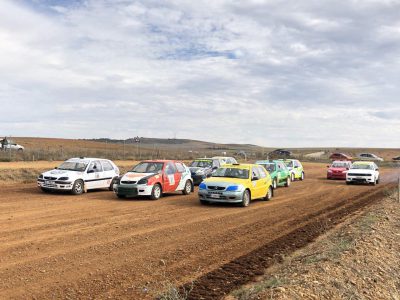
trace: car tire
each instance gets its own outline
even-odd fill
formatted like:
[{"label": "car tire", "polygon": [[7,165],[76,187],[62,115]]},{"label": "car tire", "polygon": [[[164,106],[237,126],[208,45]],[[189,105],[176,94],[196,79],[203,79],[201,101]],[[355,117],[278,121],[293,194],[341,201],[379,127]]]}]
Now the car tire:
[{"label": "car tire", "polygon": [[303,171],[301,174],[300,180],[303,181],[305,178],[305,174]]},{"label": "car tire", "polygon": [[272,188],[275,189],[278,187],[277,179],[274,179],[273,182]]},{"label": "car tire", "polygon": [[123,199],[127,197],[126,196],[121,194],[116,194],[119,199]]},{"label": "car tire", "polygon": [[268,189],[266,196],[264,198],[265,201],[268,201],[272,199],[273,195],[273,188],[270,186]]},{"label": "car tire", "polygon": [[115,182],[118,177],[114,177],[111,181],[110,185],[108,189],[110,190],[108,191],[113,191],[113,186]]},{"label": "car tire", "polygon": [[378,177],[376,181],[376,184],[379,184],[380,182],[380,178]]},{"label": "car tire", "polygon": [[346,184],[349,185],[352,183],[350,181],[346,181]]},{"label": "car tire", "polygon": [[185,195],[189,195],[192,191],[192,184],[190,180],[187,180],[185,184],[184,188],[182,192]]},{"label": "car tire", "polygon": [[83,180],[79,179],[75,181],[72,188],[72,194],[76,195],[80,195],[81,194],[84,192],[84,184]]},{"label": "car tire", "polygon": [[203,205],[207,205],[210,203],[208,201],[204,200],[200,200],[200,204]]},{"label": "car tire", "polygon": [[43,187],[41,187],[41,189],[42,191],[47,193],[51,191],[50,190]]},{"label": "car tire", "polygon": [[291,181],[293,182],[295,180],[295,176],[292,172],[291,174]]},{"label": "car tire", "polygon": [[158,183],[154,185],[151,193],[150,199],[153,200],[157,200],[161,197],[162,193],[162,189],[160,185],[160,183],[159,185]]},{"label": "car tire", "polygon": [[242,207],[246,207],[249,206],[250,202],[250,194],[249,190],[246,190],[243,192],[241,205]]},{"label": "car tire", "polygon": [[290,187],[291,183],[291,181],[289,177],[287,177],[286,180],[285,187]]},{"label": "car tire", "polygon": [[377,179],[375,177],[374,180],[372,183],[372,184],[374,187],[377,183]]}]

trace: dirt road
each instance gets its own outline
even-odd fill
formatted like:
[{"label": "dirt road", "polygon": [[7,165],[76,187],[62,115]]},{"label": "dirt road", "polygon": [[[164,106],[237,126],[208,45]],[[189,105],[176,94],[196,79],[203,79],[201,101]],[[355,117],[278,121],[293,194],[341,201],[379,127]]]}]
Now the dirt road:
[{"label": "dirt road", "polygon": [[21,299],[34,298],[39,299],[62,298],[67,299],[112,298],[133,299],[150,298],[161,289],[169,285],[189,282],[233,260],[265,245],[291,232],[324,213],[381,191],[394,177],[394,170],[382,170],[383,176],[381,184],[377,186],[346,186],[343,181],[327,181],[325,164],[306,164],[307,179],[303,182],[294,182],[290,188],[279,188],[271,202],[255,201],[247,208],[223,205],[200,206],[196,193],[189,196],[177,195],[167,196],[158,201],[142,200],[118,200],[111,192],[105,191],[90,192],[81,196],[74,196],[62,194],[44,194],[32,184],[2,186],[0,200],[0,299]]}]

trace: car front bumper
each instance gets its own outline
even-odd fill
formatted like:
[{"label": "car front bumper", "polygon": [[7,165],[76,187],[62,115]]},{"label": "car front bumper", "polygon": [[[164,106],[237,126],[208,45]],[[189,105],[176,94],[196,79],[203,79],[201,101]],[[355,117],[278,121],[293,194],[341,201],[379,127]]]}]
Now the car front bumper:
[{"label": "car front bumper", "polygon": [[327,178],[330,179],[341,179],[345,180],[346,178],[346,173],[327,173]]},{"label": "car front bumper", "polygon": [[374,183],[375,181],[375,179],[373,175],[369,176],[347,176],[346,178],[346,182],[355,183]]},{"label": "car front bumper", "polygon": [[146,185],[130,184],[114,184],[113,189],[116,194],[123,196],[131,197],[140,196],[150,196],[152,192],[153,186]]},{"label": "car front bumper", "polygon": [[219,192],[206,190],[204,189],[198,191],[199,200],[204,201],[220,203],[238,203],[242,202],[243,195],[243,191],[235,191],[231,192],[225,191],[217,191]]},{"label": "car front bumper", "polygon": [[73,186],[73,182],[63,181],[44,180],[38,179],[37,182],[38,187],[43,188],[41,189],[58,190],[72,190]]}]

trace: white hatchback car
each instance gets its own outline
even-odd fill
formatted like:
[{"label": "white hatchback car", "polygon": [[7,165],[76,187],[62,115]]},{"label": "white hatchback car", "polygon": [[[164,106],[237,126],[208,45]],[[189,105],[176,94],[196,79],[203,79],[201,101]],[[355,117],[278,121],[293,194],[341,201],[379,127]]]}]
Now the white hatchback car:
[{"label": "white hatchback car", "polygon": [[379,168],[374,162],[362,161],[358,161],[353,163],[351,167],[346,173],[346,184],[359,183],[366,183],[375,185],[378,184],[380,179]]},{"label": "white hatchback car", "polygon": [[112,190],[114,181],[118,178],[120,172],[117,166],[110,160],[95,158],[72,158],[64,162],[58,167],[53,170],[42,173],[37,180],[37,184],[43,191],[58,190],[69,191],[76,195],[81,194],[90,189],[109,188],[107,189]]}]

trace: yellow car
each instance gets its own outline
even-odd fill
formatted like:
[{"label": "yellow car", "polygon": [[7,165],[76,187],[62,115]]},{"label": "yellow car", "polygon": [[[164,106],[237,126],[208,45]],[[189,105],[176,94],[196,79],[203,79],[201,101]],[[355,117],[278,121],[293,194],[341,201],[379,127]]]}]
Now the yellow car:
[{"label": "yellow car", "polygon": [[212,176],[206,179],[200,184],[198,193],[200,202],[203,204],[207,204],[211,202],[238,203],[244,207],[248,206],[251,200],[262,198],[269,201],[273,196],[272,180],[269,174],[263,166],[254,164],[228,164],[217,169]]}]

